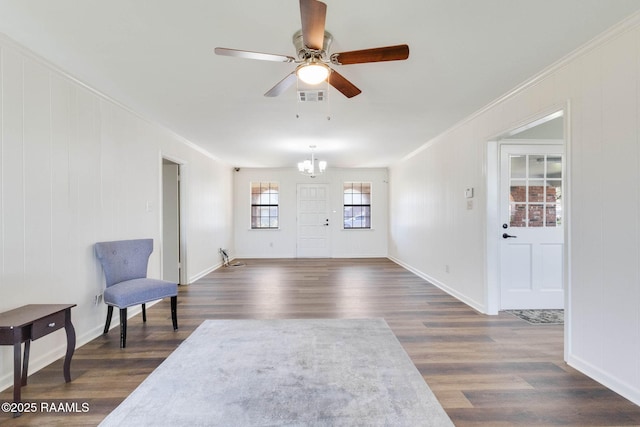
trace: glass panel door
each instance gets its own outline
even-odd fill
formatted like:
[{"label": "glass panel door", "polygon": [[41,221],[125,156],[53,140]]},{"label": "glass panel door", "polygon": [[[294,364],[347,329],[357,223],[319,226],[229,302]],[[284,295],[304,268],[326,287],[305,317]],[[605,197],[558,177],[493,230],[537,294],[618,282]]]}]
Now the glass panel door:
[{"label": "glass panel door", "polygon": [[562,154],[510,154],[509,159],[509,178],[510,182],[509,209],[510,227],[557,227],[562,225]]}]

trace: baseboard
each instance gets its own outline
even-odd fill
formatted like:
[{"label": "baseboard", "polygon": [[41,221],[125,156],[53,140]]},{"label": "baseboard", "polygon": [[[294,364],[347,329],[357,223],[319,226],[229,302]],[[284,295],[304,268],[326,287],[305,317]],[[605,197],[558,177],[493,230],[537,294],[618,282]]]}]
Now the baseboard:
[{"label": "baseboard", "polygon": [[368,259],[381,258],[386,259],[389,257],[385,254],[333,254],[327,257],[299,257],[295,254],[283,254],[277,255],[253,254],[255,255],[247,254],[242,254],[237,256],[237,258],[244,259],[303,259],[307,258],[311,259],[315,258],[318,259]]},{"label": "baseboard", "polygon": [[388,256],[385,254],[335,254],[331,257],[337,259],[375,259],[377,258],[388,259]]},{"label": "baseboard", "polygon": [[574,355],[570,354],[567,359],[567,363],[572,367],[608,388],[634,403],[635,404],[640,406],[640,390],[637,388],[625,382],[611,376],[597,367]]},{"label": "baseboard", "polygon": [[389,255],[388,259],[408,270],[425,280],[467,305],[483,314],[488,314],[485,305],[473,300],[453,289],[444,283],[413,267]]},{"label": "baseboard", "polygon": [[221,261],[220,263],[219,263],[208,268],[188,278],[188,282],[186,285],[193,283],[209,274],[219,268],[223,265]]},{"label": "baseboard", "polygon": [[[485,313],[485,308],[481,305],[450,288],[445,284],[401,261],[392,257],[386,257],[390,260],[417,275],[452,296],[480,312]],[[64,356],[66,351],[66,345],[61,345],[44,354],[37,357],[32,353],[29,365],[29,372],[32,374],[56,361]],[[103,334],[103,326],[99,325],[78,337],[76,343],[76,349],[96,338]],[[192,283],[221,267],[221,263],[208,268],[191,277],[189,283]],[[13,385],[13,375],[9,374],[0,378],[0,390],[5,390]],[[128,309],[128,317],[133,317],[141,312],[140,308]],[[119,326],[119,321],[114,317],[110,330]],[[147,304],[148,308],[160,301],[155,301]],[[73,360],[72,362],[72,378],[73,376]],[[234,261],[235,257],[229,260]],[[635,401],[640,401],[640,397]]]}]

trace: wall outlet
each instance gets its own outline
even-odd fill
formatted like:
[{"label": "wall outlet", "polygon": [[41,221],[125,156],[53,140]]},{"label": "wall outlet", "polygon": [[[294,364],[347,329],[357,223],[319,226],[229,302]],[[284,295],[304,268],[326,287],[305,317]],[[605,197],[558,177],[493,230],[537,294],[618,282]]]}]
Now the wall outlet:
[{"label": "wall outlet", "polygon": [[446,265],[445,266],[445,271],[446,273],[450,273],[450,269],[448,264]]},{"label": "wall outlet", "polygon": [[95,295],[94,300],[94,305],[96,306],[100,304],[102,302],[103,296],[102,294],[97,294],[99,295]]}]

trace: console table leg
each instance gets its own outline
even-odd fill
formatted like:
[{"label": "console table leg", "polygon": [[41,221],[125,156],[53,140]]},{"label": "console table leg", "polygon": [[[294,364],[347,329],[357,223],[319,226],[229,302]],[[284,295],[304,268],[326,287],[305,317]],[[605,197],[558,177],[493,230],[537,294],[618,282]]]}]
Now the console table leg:
[{"label": "console table leg", "polygon": [[[13,398],[15,409],[21,409],[21,387],[26,386],[28,381],[29,358],[31,341],[40,338],[64,327],[66,332],[67,348],[63,368],[63,372],[66,383],[71,381],[70,369],[71,359],[75,350],[76,340],[75,330],[71,322],[71,308],[77,306],[74,304],[29,304],[15,309],[0,313],[0,345],[13,345],[14,367]],[[12,416],[17,417],[21,415],[21,411],[14,411]],[[61,318],[64,312],[64,325],[62,325]],[[22,343],[24,343],[24,351],[22,351]]]},{"label": "console table leg", "polygon": [[75,330],[71,321],[71,310],[67,309],[65,313],[65,329],[67,340],[67,348],[63,367],[64,377],[66,382],[71,382],[70,368],[71,360],[75,350],[76,341]]},{"label": "console table leg", "polygon": [[[21,356],[22,358],[21,350],[21,346],[20,339],[16,339],[14,343],[14,380],[13,399],[14,403],[21,403],[21,389],[22,381]],[[12,417],[17,417],[22,414],[19,412],[14,412]]]},{"label": "console table leg", "polygon": [[27,385],[28,373],[28,368],[30,349],[30,344],[31,340],[26,340],[25,343],[24,352],[24,356],[22,360],[22,378],[21,383],[22,387]]}]

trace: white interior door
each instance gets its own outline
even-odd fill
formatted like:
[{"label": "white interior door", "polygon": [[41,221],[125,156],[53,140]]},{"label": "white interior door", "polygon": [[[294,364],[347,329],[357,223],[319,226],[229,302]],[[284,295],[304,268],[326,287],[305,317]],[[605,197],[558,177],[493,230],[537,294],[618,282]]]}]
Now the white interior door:
[{"label": "white interior door", "polygon": [[328,184],[298,184],[297,191],[297,257],[330,257],[329,211]]},{"label": "white interior door", "polygon": [[564,307],[563,257],[564,253],[563,208],[563,188],[564,176],[563,145],[515,145],[503,144],[500,150],[501,158],[500,215],[501,228],[495,232],[500,235],[500,266],[501,309],[558,309]]}]

